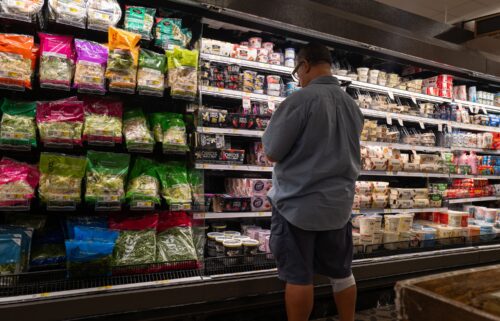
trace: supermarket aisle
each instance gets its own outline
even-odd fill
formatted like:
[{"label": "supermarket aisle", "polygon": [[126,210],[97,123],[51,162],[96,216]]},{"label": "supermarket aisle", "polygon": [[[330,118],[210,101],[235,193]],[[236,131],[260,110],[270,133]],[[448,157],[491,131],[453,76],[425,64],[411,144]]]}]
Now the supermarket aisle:
[{"label": "supermarket aisle", "polygon": [[[359,311],[356,316],[355,321],[397,321],[397,316],[394,305],[384,306],[372,309],[367,310]],[[315,321],[337,321],[339,320],[335,317],[331,318],[327,318],[314,320]]]}]

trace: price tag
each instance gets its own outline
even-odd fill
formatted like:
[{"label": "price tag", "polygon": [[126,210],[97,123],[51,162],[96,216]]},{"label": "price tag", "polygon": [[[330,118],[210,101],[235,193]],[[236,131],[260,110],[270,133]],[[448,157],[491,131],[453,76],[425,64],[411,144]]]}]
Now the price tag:
[{"label": "price tag", "polygon": [[487,115],[488,115],[486,108],[483,106],[482,109],[483,113]]},{"label": "price tag", "polygon": [[267,213],[265,212],[258,212],[257,215],[258,216],[260,217],[267,216]]},{"label": "price tag", "polygon": [[169,284],[170,281],[168,280],[161,280],[157,281],[157,284]]},{"label": "price tag", "polygon": [[250,110],[251,108],[251,104],[250,97],[246,96],[244,96],[242,102],[242,106],[244,110]]},{"label": "price tag", "polygon": [[441,127],[443,126],[440,122],[438,125],[438,131],[441,132],[442,132],[443,128]]},{"label": "price tag", "polygon": [[268,99],[268,109],[273,112],[276,110],[276,106],[274,101],[270,99],[269,101]]},{"label": "price tag", "polygon": [[414,104],[417,104],[417,101],[415,96],[413,95],[411,95],[411,99]]},{"label": "price tag", "polygon": [[387,115],[386,120],[386,121],[388,125],[392,125],[392,119],[390,115]]},{"label": "price tag", "polygon": [[396,99],[394,97],[394,95],[392,91],[388,91],[388,94],[391,100],[392,100]]},{"label": "price tag", "polygon": [[425,125],[424,125],[423,121],[419,121],[419,126],[420,124],[421,129],[425,129]]},{"label": "price tag", "polygon": [[398,117],[397,119],[400,126],[404,126],[403,120],[402,119]]},{"label": "price tag", "polygon": [[470,105],[468,106],[471,113],[475,113],[474,108],[472,105]]},{"label": "price tag", "polygon": [[109,286],[104,286],[97,288],[100,290],[109,290],[113,288],[111,285],[107,285]]},{"label": "price tag", "polygon": [[40,297],[46,297],[50,296],[50,293],[46,292],[42,293],[41,292]]},{"label": "price tag", "polygon": [[194,217],[194,219],[205,219],[205,213],[197,213],[193,215]]}]

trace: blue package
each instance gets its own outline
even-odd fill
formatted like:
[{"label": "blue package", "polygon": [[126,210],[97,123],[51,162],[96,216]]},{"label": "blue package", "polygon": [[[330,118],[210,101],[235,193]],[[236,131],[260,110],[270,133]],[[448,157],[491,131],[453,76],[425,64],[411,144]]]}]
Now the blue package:
[{"label": "blue package", "polygon": [[21,234],[11,233],[4,233],[0,233],[0,275],[11,274],[17,273],[21,272],[21,264],[22,238]]},{"label": "blue package", "polygon": [[22,239],[21,258],[22,256],[21,269],[23,272],[27,272],[29,267],[29,260],[31,249],[31,245],[33,236],[34,228],[25,228],[13,226],[5,225],[0,225],[0,233],[5,232],[16,233],[21,235]]},{"label": "blue package", "polygon": [[63,266],[66,260],[65,249],[64,244],[33,244],[30,259],[30,268],[42,269],[59,268]]},{"label": "blue package", "polygon": [[496,115],[494,115],[490,114],[489,117],[489,126],[498,127],[500,122],[500,118]]},{"label": "blue package", "polygon": [[74,239],[74,230],[75,226],[82,226],[102,228],[108,228],[108,221],[106,216],[88,216],[80,217],[76,216],[74,217],[68,217],[66,220],[66,230],[68,239]]},{"label": "blue package", "polygon": [[68,277],[100,276],[107,276],[111,274],[111,266],[115,242],[97,242],[78,240],[67,240],[66,243],[67,269]]},{"label": "blue package", "polygon": [[74,226],[74,239],[77,240],[95,241],[104,242],[108,242],[115,243],[119,235],[119,231],[102,228],[97,227],[79,226]]}]

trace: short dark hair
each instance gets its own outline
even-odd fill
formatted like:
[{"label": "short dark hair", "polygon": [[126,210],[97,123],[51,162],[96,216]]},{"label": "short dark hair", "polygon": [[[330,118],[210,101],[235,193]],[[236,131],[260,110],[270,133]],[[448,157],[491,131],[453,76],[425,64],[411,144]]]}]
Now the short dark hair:
[{"label": "short dark hair", "polygon": [[333,62],[331,54],[327,47],[319,43],[312,42],[301,47],[298,54],[298,60],[307,60],[310,64],[314,65],[323,63],[327,63],[331,65]]}]

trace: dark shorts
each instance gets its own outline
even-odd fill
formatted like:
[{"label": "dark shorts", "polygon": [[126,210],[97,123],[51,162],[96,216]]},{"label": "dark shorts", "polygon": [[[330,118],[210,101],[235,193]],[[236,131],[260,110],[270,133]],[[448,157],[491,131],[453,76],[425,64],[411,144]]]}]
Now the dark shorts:
[{"label": "dark shorts", "polygon": [[303,230],[291,224],[282,216],[278,212],[274,210],[272,216],[270,244],[270,248],[276,260],[279,278],[287,283],[299,285],[308,285],[313,283],[313,278],[315,274],[323,275],[334,279],[349,277],[352,273],[351,268],[353,253],[352,226],[350,222],[344,227],[338,230],[320,231],[309,231]]}]

